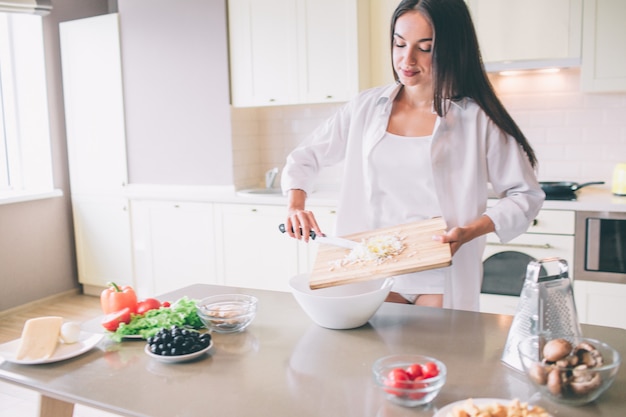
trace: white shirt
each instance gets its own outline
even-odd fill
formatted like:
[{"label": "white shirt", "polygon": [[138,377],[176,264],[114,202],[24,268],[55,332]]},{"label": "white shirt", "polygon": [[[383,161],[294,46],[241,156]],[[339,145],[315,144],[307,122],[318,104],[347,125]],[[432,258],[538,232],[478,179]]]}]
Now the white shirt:
[{"label": "white shirt", "polygon": [[[472,99],[465,98],[451,103],[446,117],[438,118],[430,150],[435,188],[443,216],[449,228],[466,225],[485,214],[493,221],[498,236],[502,242],[507,242],[525,231],[540,209],[545,197],[527,157],[521,147],[513,138],[501,131]],[[372,183],[373,173],[369,158],[373,148],[382,139],[387,127],[393,101],[402,85],[393,85],[365,90],[342,107],[288,156],[281,180],[283,190],[301,189],[310,194],[317,175],[322,168],[344,161],[344,168],[338,208],[336,234],[345,235],[372,229],[374,224],[372,207],[373,191]],[[482,279],[482,255],[486,241],[484,235],[463,245],[454,255],[450,276],[445,280],[444,307],[478,311],[480,290]],[[501,198],[494,206],[487,208],[488,182]]]}]

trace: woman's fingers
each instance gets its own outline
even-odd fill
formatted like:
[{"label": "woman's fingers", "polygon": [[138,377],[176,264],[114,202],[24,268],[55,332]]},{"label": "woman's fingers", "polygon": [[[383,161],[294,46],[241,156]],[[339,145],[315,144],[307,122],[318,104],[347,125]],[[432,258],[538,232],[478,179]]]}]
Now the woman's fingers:
[{"label": "woman's fingers", "polygon": [[287,229],[287,232],[291,237],[308,242],[311,230],[315,231],[316,234],[321,234],[321,230],[320,230],[314,215],[313,212],[306,210],[296,210],[288,216],[286,225]]}]

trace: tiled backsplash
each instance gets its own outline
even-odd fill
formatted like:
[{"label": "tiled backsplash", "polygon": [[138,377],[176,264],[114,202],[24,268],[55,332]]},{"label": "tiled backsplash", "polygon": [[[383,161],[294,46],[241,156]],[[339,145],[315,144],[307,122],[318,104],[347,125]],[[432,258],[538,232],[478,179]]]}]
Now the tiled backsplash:
[{"label": "tiled backsplash", "polygon": [[[614,164],[626,161],[626,93],[598,94],[581,93],[579,87],[579,70],[565,70],[555,74],[528,73],[515,76],[493,76],[492,81],[502,101],[521,128],[536,151],[539,162],[539,179],[546,181],[604,181],[610,186]],[[313,130],[338,108],[339,104],[290,106],[254,108],[232,108],[235,185],[238,189],[263,185],[264,172],[275,166],[282,167],[287,154]],[[338,178],[338,169],[324,172],[321,183],[331,183]]]}]

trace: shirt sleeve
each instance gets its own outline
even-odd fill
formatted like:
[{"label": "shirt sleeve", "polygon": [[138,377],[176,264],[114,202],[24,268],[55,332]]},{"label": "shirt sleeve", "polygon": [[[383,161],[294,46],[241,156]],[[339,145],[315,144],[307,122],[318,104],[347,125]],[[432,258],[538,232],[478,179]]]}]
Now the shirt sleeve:
[{"label": "shirt sleeve", "polygon": [[494,206],[487,208],[485,214],[491,218],[495,226],[495,232],[503,243],[507,242],[525,232],[540,210],[545,199],[545,194],[538,183],[535,171],[520,144],[512,137],[504,133],[494,124],[491,128],[487,146],[488,169],[489,180],[495,192],[502,196]]}]

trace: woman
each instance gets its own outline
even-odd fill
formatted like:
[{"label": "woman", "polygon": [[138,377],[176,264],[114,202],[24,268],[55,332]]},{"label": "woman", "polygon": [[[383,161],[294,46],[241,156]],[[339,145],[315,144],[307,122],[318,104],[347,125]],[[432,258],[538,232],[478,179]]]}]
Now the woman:
[{"label": "woman", "polygon": [[[477,39],[469,12],[463,0],[403,0],[392,15],[391,30],[392,62],[397,84],[366,90],[348,103],[288,156],[282,175],[282,186],[288,197],[288,216],[286,224],[291,236],[306,241],[310,230],[321,233],[313,213],[305,209],[305,202],[318,172],[323,168],[343,161],[344,167],[337,219],[336,234],[344,235],[443,215],[449,228],[446,233],[434,238],[451,245],[453,260],[451,267],[395,277],[393,292],[388,300],[477,311],[482,277],[482,256],[486,234],[495,231],[502,242],[509,241],[525,231],[540,209],[545,196],[537,181],[534,169],[537,162],[531,146],[497,98],[483,69]],[[494,206],[487,208],[488,183],[501,198]]]}]

